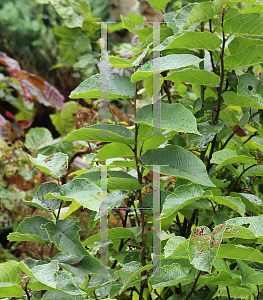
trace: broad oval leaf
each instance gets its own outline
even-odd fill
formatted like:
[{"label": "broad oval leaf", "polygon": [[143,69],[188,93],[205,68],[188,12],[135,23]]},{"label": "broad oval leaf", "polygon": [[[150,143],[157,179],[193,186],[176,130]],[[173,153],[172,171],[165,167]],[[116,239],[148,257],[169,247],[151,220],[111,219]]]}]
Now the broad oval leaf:
[{"label": "broad oval leaf", "polygon": [[249,66],[261,63],[263,63],[263,52],[262,54],[263,49],[263,45],[254,45],[256,46],[252,46],[248,47],[244,50],[236,54],[231,55],[224,58],[225,65],[229,68],[232,69],[236,68],[241,67]]},{"label": "broad oval leaf", "polygon": [[124,144],[118,143],[113,143],[115,142],[103,146],[100,150],[96,155],[94,158],[97,158],[101,160],[105,160],[111,158],[127,157],[134,156],[134,153],[130,147]]},{"label": "broad oval leaf", "polygon": [[97,74],[82,82],[76,89],[71,92],[70,97],[71,99],[86,98],[101,98],[101,83],[106,81],[108,89],[102,92],[107,92],[107,98],[110,99],[116,100],[116,98],[125,99],[129,99],[134,97],[135,89],[135,84],[131,82],[130,78],[125,76],[111,75]]},{"label": "broad oval leaf", "polygon": [[228,91],[224,93],[223,92],[222,96],[227,105],[235,106],[248,107],[258,108],[259,109],[263,109],[263,101],[262,99],[258,97],[253,99],[251,97],[242,95],[239,95],[232,91]]},{"label": "broad oval leaf", "polygon": [[41,226],[51,222],[52,224],[53,222],[44,218],[40,216],[35,216],[33,217],[28,217],[23,220],[19,225],[17,228],[16,232],[13,232],[8,235],[8,240],[12,242],[15,241],[36,241],[45,243],[49,241],[49,239],[47,233],[41,227]]},{"label": "broad oval leaf", "polygon": [[[127,228],[118,227],[116,228],[110,229],[109,228],[107,232],[109,241],[110,240],[117,239],[126,239],[124,238],[136,239],[136,236],[132,229],[134,228],[129,229]],[[100,241],[100,234],[95,234],[97,235],[94,235],[85,240],[83,243],[84,246]],[[135,229],[139,229],[138,227]],[[136,233],[139,234],[140,232]],[[141,232],[141,227],[140,230]]]},{"label": "broad oval leaf", "polygon": [[[168,146],[168,147],[156,149],[152,149],[145,152],[141,157],[141,161],[146,165],[160,165],[160,170],[161,174],[172,175],[181,178],[187,179],[199,184],[206,186],[215,186],[208,177],[205,166],[201,160],[195,155],[179,146]],[[147,168],[152,168],[150,167],[147,166]]]},{"label": "broad oval leaf", "polygon": [[236,163],[247,164],[252,163],[257,164],[257,162],[254,158],[247,156],[243,155],[239,155],[234,151],[230,149],[224,149],[214,153],[211,160],[211,163],[214,163],[219,165],[218,168],[220,168],[224,166]]},{"label": "broad oval leaf", "polygon": [[156,73],[159,73],[163,71],[168,70],[184,67],[191,65],[197,64],[204,59],[201,59],[196,56],[189,54],[172,54],[166,56],[153,59],[149,61],[145,64],[138,68],[138,70],[132,75],[131,80],[132,82],[136,82],[144,79]]},{"label": "broad oval leaf", "polygon": [[236,259],[249,261],[253,261],[263,263],[263,254],[259,251],[251,247],[247,247],[242,245],[226,244],[221,244],[219,250],[217,254],[217,258],[223,258]]},{"label": "broad oval leaf", "polygon": [[214,261],[217,256],[217,253],[223,237],[224,227],[223,223],[215,227],[211,234],[209,227],[203,226],[195,227],[192,232],[189,241],[189,249],[188,247],[189,255],[189,259],[191,263],[198,269],[202,271],[208,272],[210,273]]},{"label": "broad oval leaf", "polygon": [[248,14],[238,14],[235,16],[231,18],[227,18],[225,21],[223,26],[225,33],[229,33],[239,35],[259,36],[263,36],[263,15],[256,13],[252,13]]},{"label": "broad oval leaf", "polygon": [[237,36],[229,43],[228,48],[229,50],[231,55],[237,54],[237,53],[241,52],[247,48],[251,46],[262,45],[263,43],[263,41],[260,39],[246,38],[242,36]]},{"label": "broad oval leaf", "polygon": [[204,192],[204,191],[199,185],[195,184],[191,184],[187,185],[184,185],[177,187],[173,193],[167,196],[163,205],[161,216],[161,218],[166,218],[175,213],[179,210],[199,199],[199,198],[203,196]]},{"label": "broad oval leaf", "polygon": [[188,82],[194,84],[204,85],[209,86],[213,86],[213,87],[217,85],[219,81],[219,77],[216,75],[210,72],[205,70],[191,69],[187,69],[180,71],[176,71],[172,73],[171,73],[167,76],[162,78],[162,80],[170,80],[174,82]]},{"label": "broad oval leaf", "polygon": [[67,155],[63,153],[60,152],[47,156],[39,154],[36,159],[34,158],[29,155],[29,157],[33,164],[37,167],[42,171],[52,176],[57,179],[61,177],[63,172],[68,168],[68,155]]},{"label": "broad oval leaf", "polygon": [[53,138],[51,132],[46,128],[31,128],[25,137],[25,143],[26,147],[33,151],[36,151],[39,147],[43,147],[46,143],[48,144],[53,141]]},{"label": "broad oval leaf", "polygon": [[[141,190],[141,186],[136,178],[127,173],[123,171],[107,171],[107,189],[110,190],[116,190],[121,189],[134,191],[132,190]],[[80,178],[84,178],[92,182],[98,186],[101,186],[101,171],[94,171],[90,170],[90,171],[84,173],[76,177],[76,179]]]},{"label": "broad oval leaf", "polygon": [[146,1],[149,2],[151,4],[154,9],[154,10],[159,11],[160,11],[172,0],[148,0],[150,1]]},{"label": "broad oval leaf", "polygon": [[32,200],[30,201],[24,201],[31,205],[36,207],[41,208],[47,211],[53,211],[58,207],[60,202],[59,199],[46,199],[45,197],[47,193],[59,193],[59,186],[54,182],[46,182],[42,184],[41,185],[38,189],[36,194]]},{"label": "broad oval leaf", "polygon": [[226,1],[224,0],[214,0],[216,1],[208,2],[204,2],[196,4],[193,8],[190,14],[184,27],[182,28],[186,28],[198,22],[201,22],[206,20],[211,19],[216,15],[220,14],[222,11],[222,7]]},{"label": "broad oval leaf", "polygon": [[178,253],[183,252],[187,250],[187,246],[186,249],[185,249],[184,245],[187,240],[183,237],[181,236],[175,236],[171,238],[167,241],[167,242],[164,248],[165,259],[166,258],[170,256],[175,252]]},{"label": "broad oval leaf", "polygon": [[71,131],[69,135],[65,138],[64,137],[64,141],[96,141],[115,142],[129,144],[134,144],[134,140],[132,139],[134,135],[132,131],[123,126],[116,125],[110,124],[105,124],[101,123],[103,124],[98,124]]},{"label": "broad oval leaf", "polygon": [[186,32],[178,35],[178,34],[169,37],[159,46],[153,49],[153,50],[157,51],[158,50],[165,50],[178,48],[189,49],[187,48],[196,49],[200,49],[214,51],[221,45],[222,41],[221,39],[214,34],[213,34],[209,32],[200,32],[188,31]]},{"label": "broad oval leaf", "polygon": [[[137,113],[137,117],[132,119],[135,122],[140,124],[141,123],[147,124],[156,127],[160,124],[161,129],[168,129],[179,132],[187,132],[199,134],[197,127],[196,120],[192,113],[186,108],[182,105],[178,103],[169,104],[165,103],[156,103],[152,104],[146,105],[139,109]],[[161,107],[161,116],[154,116],[153,111],[159,111]]]},{"label": "broad oval leaf", "polygon": [[75,223],[79,221],[77,218],[72,218],[74,219],[58,220],[56,224],[49,222],[41,227],[46,230],[50,240],[62,251],[66,254],[88,255],[88,253],[80,241],[78,233],[80,229]]},{"label": "broad oval leaf", "polygon": [[74,201],[86,208],[96,211],[98,211],[102,200],[101,189],[96,185],[86,179],[82,177],[83,178],[76,178],[70,182],[66,184],[62,185],[62,186],[59,192],[47,193],[45,198],[50,199],[60,199],[66,201]]}]

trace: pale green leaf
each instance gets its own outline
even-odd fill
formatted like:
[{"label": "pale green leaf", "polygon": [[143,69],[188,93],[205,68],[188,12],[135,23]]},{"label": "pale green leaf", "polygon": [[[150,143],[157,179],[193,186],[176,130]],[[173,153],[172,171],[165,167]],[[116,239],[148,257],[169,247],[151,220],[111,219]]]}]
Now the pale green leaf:
[{"label": "pale green leaf", "polygon": [[74,219],[58,220],[56,224],[52,223],[51,222],[41,226],[43,227],[41,228],[45,229],[48,235],[50,240],[62,251],[66,254],[88,255],[87,254],[87,252],[80,241],[78,231],[79,233],[80,228],[75,224],[79,220],[76,218],[72,218]]},{"label": "pale green leaf", "polygon": [[261,36],[263,35],[263,15],[256,13],[251,13],[249,14],[239,14],[231,18],[227,18],[225,21],[223,26],[225,33],[229,33],[238,35]]},{"label": "pale green leaf", "polygon": [[[201,59],[196,56],[189,54],[173,54],[162,57],[153,59],[149,61],[145,64],[138,68],[138,70],[132,75],[131,80],[132,82],[136,82],[142,80],[143,80],[147,77],[151,76],[156,73],[160,73],[166,70],[169,70],[184,67],[191,65],[198,64],[198,63],[203,60]],[[153,70],[153,66],[156,68],[155,66],[160,66],[160,68],[154,69]],[[155,59],[156,64],[152,63]]]},{"label": "pale green leaf", "polygon": [[59,152],[59,153],[52,154],[48,156],[43,155],[39,154],[36,158],[29,156],[32,163],[42,171],[56,178],[57,179],[62,176],[62,174],[68,167],[68,155]]},{"label": "pale green leaf", "polygon": [[45,198],[50,199],[60,199],[66,201],[74,201],[86,208],[93,210],[98,211],[102,200],[101,189],[96,185],[89,181],[83,177],[79,178],[76,178],[70,182],[66,184],[62,185],[62,186],[59,192],[51,192],[46,194]]},{"label": "pale green leaf", "polygon": [[26,147],[32,151],[36,151],[39,147],[43,147],[47,142],[47,144],[53,141],[53,138],[51,132],[46,128],[31,128],[25,137],[25,143]]},{"label": "pale green leaf", "polygon": [[234,151],[230,149],[224,149],[214,153],[211,160],[211,163],[214,163],[219,165],[218,168],[220,168],[224,166],[236,163],[243,164],[253,163],[256,164],[257,162],[254,158],[247,156],[243,155],[239,155]]},{"label": "pale green leaf", "polygon": [[[179,146],[169,146],[164,148],[154,149],[149,150],[141,156],[141,161],[146,165],[161,165],[160,170],[161,174],[172,175],[181,178],[187,179],[199,184],[207,186],[215,186],[208,177],[205,166],[201,160],[195,155]],[[151,168],[150,166],[146,168]]]},{"label": "pale green leaf", "polygon": [[5,283],[0,283],[0,298],[6,300],[8,299],[5,297],[12,298],[16,297],[18,298],[22,298],[22,297],[25,293],[25,292],[20,284],[13,283],[9,282],[3,282]]},{"label": "pale green leaf", "polygon": [[174,253],[178,253],[183,252],[188,249],[187,248],[185,249],[184,245],[186,240],[184,237],[180,236],[175,236],[171,238],[167,241],[167,242],[164,248],[165,258],[169,257],[170,256]]},{"label": "pale green leaf", "polygon": [[[160,124],[161,129],[168,129],[179,132],[187,132],[199,134],[197,127],[196,120],[192,113],[182,105],[177,103],[170,104],[164,103],[156,103],[154,104],[150,104],[144,106],[138,110],[136,118],[131,119],[135,122],[140,124],[142,123],[150,125],[156,127],[155,123],[156,124]],[[153,111],[158,111],[161,110],[161,115],[157,116],[153,115]]]},{"label": "pale green leaf", "polygon": [[222,96],[227,105],[236,106],[247,107],[251,107],[261,109],[263,109],[263,101],[262,99],[258,97],[254,99],[253,99],[248,96],[239,95],[232,91],[227,91],[222,94]]},{"label": "pale green leaf", "polygon": [[263,263],[263,254],[259,251],[251,247],[247,247],[242,245],[226,244],[221,244],[218,252],[217,255],[218,258],[223,258],[236,259],[249,261],[253,261]]},{"label": "pale green leaf", "polygon": [[214,86],[213,87],[217,85],[219,81],[219,77],[216,75],[210,72],[205,70],[191,69],[184,69],[186,70],[178,71],[169,74],[168,76],[162,78],[162,80],[170,80],[174,82],[187,82],[195,84],[210,86]]},{"label": "pale green leaf", "polygon": [[52,223],[52,221],[48,220],[43,217],[39,216],[34,216],[32,217],[28,217],[23,220],[19,225],[16,230],[18,231],[14,232],[13,232],[8,235],[8,240],[11,241],[31,241],[48,242],[49,240],[47,233],[41,227],[41,225],[49,223]]},{"label": "pale green leaf", "polygon": [[[7,262],[5,262],[0,264],[0,283],[6,282],[15,283],[15,282],[18,283],[22,280],[22,277],[17,274],[20,272],[20,268],[18,264],[18,262],[11,260]],[[1,287],[0,289],[1,291]]]},{"label": "pale green leaf", "polygon": [[154,9],[154,10],[159,11],[160,11],[172,0],[150,0],[146,2],[149,2]]},{"label": "pale green leaf", "polygon": [[[221,39],[214,34],[213,34],[209,32],[201,32],[187,31],[187,32],[174,35],[175,36],[169,36],[162,44],[161,42],[161,46],[158,46],[158,50],[165,50],[178,48],[189,49],[187,48],[194,49],[202,49],[207,50],[214,51],[221,45],[222,41]],[[153,49],[153,50],[157,50],[157,47]]]},{"label": "pale green leaf", "polygon": [[206,20],[211,19],[216,15],[219,15],[222,11],[222,7],[226,1],[224,0],[215,0],[217,1],[212,1],[199,3],[194,6],[190,14],[184,27],[185,28],[186,28],[196,23],[199,23]]},{"label": "pale green leaf", "polygon": [[230,52],[231,56],[232,55],[236,54],[242,51],[251,46],[262,45],[263,43],[263,41],[260,39],[258,39],[246,38],[242,36],[235,36],[233,40],[229,43],[228,48]]},{"label": "pale green leaf", "polygon": [[130,78],[125,76],[111,75],[98,74],[93,76],[92,76],[84,81],[75,89],[71,92],[70,97],[71,99],[86,98],[96,98],[101,99],[101,89],[105,86],[100,84],[103,82],[107,82],[107,90],[102,92],[107,92],[107,98],[115,100],[119,98],[129,99],[134,97],[135,88],[135,84],[131,82]]},{"label": "pale green leaf", "polygon": [[116,125],[110,124],[105,124],[101,123],[103,124],[98,124],[71,131],[69,135],[63,140],[68,141],[97,141],[114,142],[130,144],[134,144],[134,141],[132,139],[134,135],[132,131],[123,126]]},{"label": "pale green leaf", "polygon": [[223,237],[224,228],[224,224],[219,224],[221,225],[216,226],[212,232],[211,232],[209,228],[205,226],[194,227],[189,240],[189,247],[188,249],[190,262],[198,269],[202,271],[208,272],[210,273],[214,261],[217,255],[217,253]]},{"label": "pale green leaf", "polygon": [[46,199],[45,197],[47,193],[59,193],[59,189],[58,185],[54,182],[46,182],[42,184],[41,184],[37,191],[36,195],[34,197],[31,201],[24,201],[31,205],[36,207],[41,208],[47,211],[53,211],[58,207],[60,202],[59,199]]}]

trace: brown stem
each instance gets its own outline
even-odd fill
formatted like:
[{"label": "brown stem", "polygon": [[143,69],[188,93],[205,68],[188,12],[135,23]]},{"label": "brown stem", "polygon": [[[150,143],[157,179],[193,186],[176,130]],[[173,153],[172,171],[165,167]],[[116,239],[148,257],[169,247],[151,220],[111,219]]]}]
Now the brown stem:
[{"label": "brown stem", "polygon": [[254,164],[244,169],[238,177],[234,182],[230,188],[227,194],[227,197],[231,192],[242,176],[246,171],[255,166],[257,166],[257,164]]},{"label": "brown stem", "polygon": [[230,294],[228,286],[226,286],[227,293],[228,297],[229,300],[231,300]]},{"label": "brown stem", "polygon": [[197,282],[201,274],[201,273],[200,269],[195,280],[192,288],[186,297],[185,300],[188,300],[194,292],[197,284]]}]

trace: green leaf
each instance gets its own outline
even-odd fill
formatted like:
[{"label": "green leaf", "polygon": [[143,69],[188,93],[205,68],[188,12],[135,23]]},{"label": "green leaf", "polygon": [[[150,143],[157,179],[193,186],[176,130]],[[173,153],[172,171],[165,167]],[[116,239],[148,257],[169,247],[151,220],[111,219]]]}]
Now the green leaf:
[{"label": "green leaf", "polygon": [[149,2],[154,9],[154,10],[159,11],[160,11],[172,0],[150,0],[146,2]]},{"label": "green leaf", "polygon": [[36,151],[39,147],[43,147],[43,143],[45,146],[46,142],[47,144],[53,141],[53,138],[51,132],[46,128],[31,128],[25,137],[25,146],[32,151]]},{"label": "green leaf", "polygon": [[256,46],[252,46],[248,47],[244,50],[238,53],[233,55],[227,56],[224,58],[224,62],[227,67],[231,69],[242,67],[249,66],[261,63],[263,63],[263,55],[262,53],[263,49],[263,45],[254,45]]},{"label": "green leaf", "polygon": [[204,85],[209,86],[213,86],[213,87],[217,85],[219,81],[219,77],[216,75],[210,72],[205,70],[191,69],[184,69],[186,70],[178,71],[171,73],[167,76],[162,78],[162,80],[170,80],[174,82],[180,81],[181,82],[188,82],[194,84]]},{"label": "green leaf", "polygon": [[64,106],[61,111],[58,111],[54,114],[50,114],[50,118],[52,122],[56,129],[61,135],[69,133],[75,126],[76,124],[74,116],[77,112],[79,108],[79,106],[77,102],[73,101],[69,101],[64,104]]},{"label": "green leaf", "polygon": [[52,288],[56,288],[57,280],[57,272],[59,269],[58,261],[53,260],[50,262],[45,264],[37,265],[32,268],[29,268],[22,260],[19,264],[20,267],[22,271],[28,275],[28,276],[36,279],[42,283]]},{"label": "green leaf", "polygon": [[[12,260],[4,263],[2,263],[0,265],[0,283],[9,282],[13,284],[14,283],[19,283],[21,282],[23,278],[22,277],[18,275],[20,271],[20,266],[19,268],[18,262]],[[1,291],[1,287],[0,289]]]},{"label": "green leaf", "polygon": [[199,184],[207,186],[215,186],[208,177],[205,166],[201,160],[195,155],[179,146],[168,146],[168,147],[156,149],[152,149],[145,152],[141,157],[141,161],[146,165],[160,165],[161,174],[172,175],[181,178],[187,179]]},{"label": "green leaf", "polygon": [[68,167],[68,155],[59,152],[59,153],[52,154],[48,156],[43,155],[39,154],[36,159],[34,158],[29,155],[29,157],[32,163],[42,171],[58,179],[62,176],[62,174]]},{"label": "green leaf", "polygon": [[171,265],[167,265],[161,266],[160,274],[159,276],[153,275],[150,279],[149,281],[153,289],[154,289],[165,286],[172,286],[176,285],[180,283],[182,284],[187,283],[192,281],[196,274],[196,269],[190,266],[189,261],[187,266],[187,264],[184,265],[181,261],[180,263],[172,263]]},{"label": "green leaf", "polygon": [[[135,122],[140,124],[142,123],[154,126],[156,124],[160,124],[161,129],[168,129],[179,132],[189,132],[199,134],[197,129],[196,120],[192,113],[186,108],[182,105],[178,103],[170,104],[165,103],[161,103],[161,117],[153,116],[153,111],[158,109],[160,107],[160,103],[146,105],[139,109],[137,113],[137,117],[132,119]],[[156,117],[156,120],[152,118]]]},{"label": "green leaf", "polygon": [[205,122],[201,122],[197,124],[197,129],[202,135],[202,136],[190,133],[188,136],[188,140],[193,143],[193,144],[196,148],[204,150],[208,147],[209,143],[210,142],[214,139],[215,135],[221,131],[223,129],[224,123],[219,121],[217,124],[212,124],[212,122],[207,121]]},{"label": "green leaf", "polygon": [[[242,238],[247,238],[261,237],[263,236],[263,216],[254,216],[250,217],[240,217],[227,220],[227,224],[232,225],[239,226],[242,228],[247,230],[247,232],[250,231],[250,235],[251,237],[248,235],[246,237],[242,236]],[[247,225],[245,226],[247,227],[241,227],[243,225]],[[237,229],[237,233],[238,235],[238,231]],[[249,226],[246,226],[248,225],[249,223]]]},{"label": "green leaf", "polygon": [[[214,51],[221,45],[222,41],[221,39],[214,34],[213,34],[209,32],[201,32],[187,31],[187,32],[174,35],[175,36],[169,36],[162,44],[161,42],[161,46],[158,46],[158,50],[165,50],[178,48],[189,49],[187,48],[196,49],[202,49],[207,50]],[[157,47],[153,49],[153,50],[157,50]]]},{"label": "green leaf", "polygon": [[[193,55],[187,54],[173,54],[162,57],[153,59],[149,61],[145,64],[138,68],[136,72],[132,74],[131,79],[132,82],[136,82],[144,79],[154,74],[162,72],[166,70],[169,70],[184,67],[191,65],[198,64],[198,63],[203,60]],[[161,67],[156,69],[153,69],[153,65],[154,67],[159,66]],[[156,63],[155,65],[153,61],[157,62]]]},{"label": "green leaf", "polygon": [[186,240],[188,245],[188,241],[185,238],[181,236],[175,236],[171,238],[167,241],[167,242],[164,248],[165,259],[166,258],[170,256],[174,253],[178,253],[183,252],[186,250],[184,246],[186,242]]},{"label": "green leaf", "polygon": [[[136,239],[136,237],[134,233],[131,229],[119,227],[116,228],[108,229],[107,233],[108,235],[108,240],[121,239],[128,239],[128,238],[132,239]],[[100,234],[95,234],[97,235],[94,235],[85,240],[83,243],[84,246],[92,244],[96,242],[100,241]]]},{"label": "green leaf", "polygon": [[93,50],[92,49],[91,42],[87,35],[83,32],[82,32],[80,28],[69,28],[65,26],[58,27],[54,27],[53,31],[57,41],[59,49],[61,50],[61,56],[58,60],[65,66],[70,66],[70,67],[74,64],[78,62],[78,58],[83,54]]},{"label": "green leaf", "polygon": [[253,261],[263,263],[263,254],[259,251],[251,247],[246,247],[242,245],[226,244],[221,244],[218,252],[217,255],[218,258],[223,258],[236,259],[249,261]]},{"label": "green leaf", "polygon": [[237,260],[237,264],[242,277],[242,284],[255,284],[259,285],[262,284],[263,280],[263,276],[262,272],[257,272],[246,264],[240,260]]},{"label": "green leaf", "polygon": [[240,280],[239,276],[234,277],[234,274],[231,274],[230,269],[229,272],[225,271],[221,271],[217,274],[207,274],[199,277],[199,284],[212,284],[224,286],[237,286],[241,284],[241,280]]},{"label": "green leaf", "polygon": [[83,300],[84,298],[83,296],[79,295],[70,295],[65,293],[54,291],[46,291],[42,298],[40,299],[47,300],[62,300],[66,299],[69,300]]},{"label": "green leaf", "polygon": [[231,208],[232,209],[236,211],[242,216],[244,215],[245,211],[245,205],[241,200],[239,197],[235,197],[227,196],[223,197],[219,196],[215,196],[210,198],[212,199],[212,200],[217,202],[219,204],[224,205]]},{"label": "green leaf", "polygon": [[100,99],[101,95],[101,82],[107,82],[108,90],[102,91],[107,92],[107,98],[110,99],[115,100],[119,98],[122,99],[129,99],[134,97],[135,88],[135,84],[131,82],[130,78],[125,76],[111,75],[99,74],[92,76],[86,80],[81,83],[78,87],[71,92],[70,97],[71,99],[86,98],[96,98]]},{"label": "green leaf", "polygon": [[[121,189],[134,191],[132,190],[141,190],[141,186],[136,178],[135,178],[129,174],[123,171],[107,171],[107,186],[108,190],[114,190]],[[84,173],[76,177],[77,178],[84,178],[92,182],[98,186],[101,186],[101,171],[94,171],[90,170],[90,171]]]},{"label": "green leaf", "polygon": [[48,235],[50,240],[62,251],[66,254],[88,255],[86,254],[88,254],[86,250],[80,241],[78,233],[80,229],[75,223],[79,221],[76,217],[75,219],[58,220],[56,224],[52,223],[51,222],[41,226],[43,227],[41,228],[45,229]]},{"label": "green leaf", "polygon": [[257,161],[253,158],[243,155],[239,155],[234,151],[230,149],[224,149],[214,153],[211,160],[211,163],[214,163],[219,165],[218,168],[232,164],[237,163],[245,164],[252,163],[257,164]]},{"label": "green leaf", "polygon": [[[96,213],[95,220],[96,220],[100,218],[100,216],[104,215],[108,212],[109,212],[114,208],[118,208],[122,203],[124,199],[128,196],[128,192],[123,190],[117,190],[110,193],[107,195],[107,199],[106,200],[103,204],[103,201],[100,210],[101,211]],[[106,202],[107,204],[108,209],[106,210],[104,210],[105,206],[104,204]]]},{"label": "green leaf", "polygon": [[189,240],[189,247],[188,249],[190,262],[198,269],[202,271],[208,272],[210,273],[214,261],[217,255],[217,253],[223,237],[224,225],[220,224],[221,225],[216,226],[212,232],[212,234],[209,228],[204,226],[194,227]]},{"label": "green leaf", "polygon": [[22,298],[25,293],[21,285],[14,283],[4,282],[6,283],[0,283],[0,295],[1,299],[8,299],[5,297],[9,297],[11,298],[15,297]]},{"label": "green leaf", "polygon": [[195,184],[190,184],[186,185],[182,185],[176,188],[174,192],[171,194],[167,196],[163,205],[161,216],[161,218],[166,218],[175,213],[179,210],[194,202],[202,197],[204,193],[204,191],[199,185]]},{"label": "green leaf", "polygon": [[132,140],[133,136],[134,135],[132,131],[123,126],[108,124],[104,124],[103,123],[99,124],[93,125],[76,130],[71,131],[69,135],[65,138],[64,137],[64,141],[96,141],[115,142],[129,144],[134,144],[134,141]]},{"label": "green leaf", "polygon": [[263,101],[263,92],[262,88],[263,80],[263,75],[255,76],[251,74],[244,74],[240,76],[239,75],[238,82],[237,93],[240,95],[247,96],[251,98],[256,102],[262,105]]},{"label": "green leaf", "polygon": [[48,242],[49,240],[47,233],[41,228],[41,225],[49,223],[53,223],[52,222],[40,216],[36,216],[32,217],[28,217],[23,220],[19,225],[16,232],[13,232],[8,235],[8,239],[10,242],[15,241],[31,241]]},{"label": "green leaf", "polygon": [[120,57],[110,56],[108,59],[109,62],[113,68],[122,68],[133,67],[133,63],[127,61],[127,60]]},{"label": "green leaf", "polygon": [[165,13],[164,15],[164,19],[168,26],[173,30],[175,34],[181,30],[185,24],[185,20],[187,20],[195,4],[189,4],[173,12]]},{"label": "green leaf", "polygon": [[242,36],[235,36],[233,40],[229,43],[228,48],[230,52],[231,55],[237,54],[237,53],[241,52],[247,48],[251,46],[262,45],[263,43],[263,41],[259,39],[246,38]]},{"label": "green leaf", "polygon": [[226,1],[222,0],[215,0],[217,1],[199,3],[194,6],[190,14],[184,27],[182,28],[186,28],[193,24],[201,22],[206,20],[211,19],[216,15],[220,15],[222,11],[222,7]]},{"label": "green leaf", "polygon": [[67,255],[61,252],[54,257],[54,259],[59,261],[59,264],[75,275],[81,278],[83,278],[87,275],[92,275],[96,274],[101,275],[102,270],[103,270],[103,274],[108,277],[109,275],[107,270],[103,264],[97,259],[95,257],[89,256],[79,256],[74,254],[70,255]]},{"label": "green leaf", "polygon": [[237,35],[262,36],[263,34],[263,15],[256,13],[251,13],[249,14],[238,14],[231,18],[227,18],[225,21],[223,26],[225,33],[235,34]]},{"label": "green leaf", "polygon": [[97,158],[103,161],[110,158],[127,157],[134,156],[134,154],[131,148],[124,144],[118,143],[113,143],[115,142],[103,146],[100,150],[96,155],[94,158]]},{"label": "green leaf", "polygon": [[261,109],[263,109],[263,101],[262,99],[257,97],[258,98],[253,99],[248,96],[245,96],[239,95],[232,91],[227,91],[222,94],[222,96],[227,105],[236,106],[247,107],[251,107]]},{"label": "green leaf", "polygon": [[46,182],[42,184],[41,185],[38,189],[36,194],[32,200],[30,201],[24,201],[31,205],[36,207],[41,208],[47,211],[53,211],[58,207],[60,202],[59,199],[46,199],[45,197],[47,193],[59,193],[59,189],[58,185],[54,182]]},{"label": "green leaf", "polygon": [[86,208],[97,211],[98,211],[102,200],[101,192],[102,193],[101,189],[96,185],[86,179],[82,176],[83,177],[77,178],[66,184],[62,185],[62,186],[59,192],[50,192],[46,194],[45,198],[50,199],[60,199],[66,201],[74,201]]},{"label": "green leaf", "polygon": [[171,138],[174,134],[174,132],[172,131],[164,135],[150,136],[143,144],[142,148],[142,152],[140,153],[144,154],[147,150],[155,148],[157,148],[166,141]]},{"label": "green leaf", "polygon": [[141,43],[153,32],[153,28],[152,27],[148,27],[141,29],[134,29],[132,25],[131,20],[127,18],[122,15],[120,15],[120,16],[122,20],[122,26],[127,29],[131,32],[137,35],[138,35],[140,43]]}]

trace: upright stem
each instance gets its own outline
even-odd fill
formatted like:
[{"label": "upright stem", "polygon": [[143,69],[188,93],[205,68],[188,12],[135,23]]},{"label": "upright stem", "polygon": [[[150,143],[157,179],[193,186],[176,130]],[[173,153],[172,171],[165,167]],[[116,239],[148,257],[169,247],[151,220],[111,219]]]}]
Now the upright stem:
[{"label": "upright stem", "polygon": [[[213,123],[218,121],[220,111],[221,107],[221,103],[223,87],[224,79],[224,54],[226,41],[225,34],[223,28],[224,19],[225,9],[223,9],[222,16],[222,20],[221,24],[222,30],[222,36],[223,40],[222,47],[220,55],[220,63],[221,67],[220,78],[220,82],[218,90],[218,95],[216,113],[215,111],[215,116],[213,119]],[[216,138],[217,136],[216,134],[212,142],[207,167],[206,167],[208,172],[211,169],[212,165],[210,162],[213,154],[216,142]]]},{"label": "upright stem", "polygon": [[191,296],[195,290],[198,280],[201,274],[201,273],[200,269],[195,280],[192,288],[186,297],[185,300],[188,300]]},{"label": "upright stem", "polygon": [[[138,150],[138,134],[139,126],[136,122],[135,125],[135,143],[134,150],[133,148],[135,158],[136,166],[137,171],[138,181],[142,187],[143,180],[142,173],[140,169],[139,163]],[[146,260],[145,256],[146,250],[146,243],[147,235],[145,225],[146,227],[145,221],[144,214],[142,210],[140,212],[141,219],[142,235],[142,255],[141,262],[142,266],[146,266]],[[135,119],[137,114],[136,110],[137,90],[137,82],[135,87],[134,106],[134,113]],[[142,280],[140,289],[139,300],[143,300],[143,292],[145,285],[145,281],[143,281]],[[140,207],[143,207],[142,200],[142,194],[140,189],[138,192],[138,198]],[[141,276],[147,275],[146,274],[146,273],[142,272]]]}]

